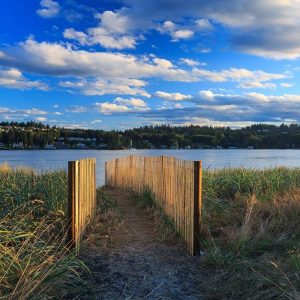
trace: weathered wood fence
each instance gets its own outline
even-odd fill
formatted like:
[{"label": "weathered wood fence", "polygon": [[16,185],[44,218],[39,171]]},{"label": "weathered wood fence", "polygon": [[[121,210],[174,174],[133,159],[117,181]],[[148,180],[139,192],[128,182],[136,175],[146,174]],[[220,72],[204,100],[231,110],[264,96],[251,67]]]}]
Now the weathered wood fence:
[{"label": "weathered wood fence", "polygon": [[156,157],[129,156],[107,162],[105,166],[105,175],[106,185],[114,187],[131,188],[137,192],[141,192],[147,187],[152,191],[159,205],[169,217],[173,220],[178,231],[187,243],[190,255],[195,255],[199,250],[199,239],[201,214],[202,173],[202,161],[193,161],[179,160],[173,157],[162,156]]},{"label": "weathered wood fence", "polygon": [[96,211],[96,159],[90,158],[68,162],[68,210],[69,226],[68,243],[70,247],[75,247],[78,253],[81,240],[86,227],[93,217]]}]

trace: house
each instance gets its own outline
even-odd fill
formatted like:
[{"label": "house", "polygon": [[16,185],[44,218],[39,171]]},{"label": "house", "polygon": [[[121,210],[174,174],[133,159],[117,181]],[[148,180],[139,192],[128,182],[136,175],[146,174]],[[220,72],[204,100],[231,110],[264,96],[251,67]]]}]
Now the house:
[{"label": "house", "polygon": [[24,147],[23,142],[18,142],[20,143],[13,143],[12,148],[15,149],[23,149]]},{"label": "house", "polygon": [[56,150],[56,147],[54,145],[50,144],[46,145],[45,145],[44,149],[47,150]]},{"label": "house", "polygon": [[86,144],[82,143],[78,143],[75,145],[77,149],[86,149],[87,148]]}]

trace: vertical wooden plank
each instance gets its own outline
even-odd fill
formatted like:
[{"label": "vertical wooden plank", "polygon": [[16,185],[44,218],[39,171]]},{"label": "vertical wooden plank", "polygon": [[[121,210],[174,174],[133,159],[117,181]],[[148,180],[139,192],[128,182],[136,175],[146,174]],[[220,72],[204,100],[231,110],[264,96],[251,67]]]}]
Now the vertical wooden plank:
[{"label": "vertical wooden plank", "polygon": [[75,238],[75,188],[74,190],[75,184],[75,162],[73,161],[69,161],[68,164],[68,228],[67,245],[71,248],[75,247],[74,246]]},{"label": "vertical wooden plank", "polygon": [[193,248],[192,255],[196,255],[199,252],[200,248],[199,242],[200,234],[200,219],[201,215],[202,197],[202,161],[195,161],[194,164],[194,204],[193,208],[194,218],[194,224],[193,229],[194,233]]},{"label": "vertical wooden plank", "polygon": [[105,186],[108,186],[108,164],[109,163],[105,162]]}]

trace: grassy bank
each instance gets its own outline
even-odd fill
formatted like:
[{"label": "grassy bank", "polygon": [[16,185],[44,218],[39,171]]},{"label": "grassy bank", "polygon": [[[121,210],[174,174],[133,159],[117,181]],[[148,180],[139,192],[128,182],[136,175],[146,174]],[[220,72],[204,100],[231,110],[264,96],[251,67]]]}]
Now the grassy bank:
[{"label": "grassy bank", "polygon": [[203,257],[205,268],[208,272],[208,279],[205,285],[208,298],[219,299],[300,299],[300,293],[300,205],[300,169],[295,169],[278,168],[261,171],[257,170],[233,169],[226,169],[218,171],[204,171],[203,178],[203,215],[201,247],[204,253]]},{"label": "grassy bank", "polygon": [[82,262],[65,249],[66,223],[67,175],[65,171],[39,174],[30,169],[23,168],[13,169],[5,164],[0,166],[0,201],[1,205],[0,216],[0,299],[62,299],[80,294],[84,289],[84,283],[79,275],[86,270]]}]

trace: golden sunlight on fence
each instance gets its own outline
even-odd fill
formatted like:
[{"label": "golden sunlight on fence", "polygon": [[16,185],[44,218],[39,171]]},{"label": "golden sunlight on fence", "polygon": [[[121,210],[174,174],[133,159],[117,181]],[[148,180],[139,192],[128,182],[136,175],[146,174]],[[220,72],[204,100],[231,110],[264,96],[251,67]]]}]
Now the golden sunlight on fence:
[{"label": "golden sunlight on fence", "polygon": [[187,243],[190,255],[195,255],[199,249],[199,238],[201,213],[202,161],[187,161],[165,156],[153,157],[129,156],[107,162],[105,170],[106,185],[114,187],[131,188],[138,192],[142,192],[145,188],[149,188],[153,193],[160,207],[164,210],[165,214],[173,220],[178,231]]},{"label": "golden sunlight on fence", "polygon": [[69,161],[68,166],[68,215],[70,224],[69,229],[69,235],[68,242],[71,247],[75,247],[77,252],[78,252],[82,236],[86,227],[94,216],[96,209],[96,159],[90,158],[74,161]]}]

